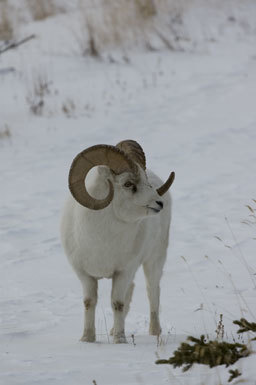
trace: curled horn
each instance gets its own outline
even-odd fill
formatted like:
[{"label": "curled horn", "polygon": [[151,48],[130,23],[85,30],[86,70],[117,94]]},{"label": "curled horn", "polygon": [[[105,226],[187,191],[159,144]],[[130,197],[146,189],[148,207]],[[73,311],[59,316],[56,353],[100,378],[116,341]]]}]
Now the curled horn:
[{"label": "curled horn", "polygon": [[97,210],[103,209],[109,205],[113,198],[114,194],[114,188],[112,182],[108,179],[109,187],[109,192],[106,198],[100,200],[92,197],[87,191],[85,184],[85,179],[88,173],[93,167],[103,165],[107,166],[118,175],[126,171],[137,173],[137,166],[129,157],[129,156],[120,149],[114,146],[106,145],[97,145],[87,148],[76,156],[73,161],[69,173],[69,188],[74,198],[82,205],[90,209]]},{"label": "curled horn", "polygon": [[170,176],[169,177],[165,183],[159,188],[157,190],[158,194],[161,196],[165,194],[171,186],[175,178],[175,172],[171,172]]},{"label": "curled horn", "polygon": [[[126,140],[119,142],[116,146],[126,153],[131,159],[139,164],[144,170],[145,172],[146,168],[146,160],[144,152],[142,148],[136,141],[130,140]],[[157,189],[158,194],[161,196],[165,194],[171,186],[175,178],[175,174],[176,173],[172,172],[167,180],[161,187]]]},{"label": "curled horn", "polygon": [[145,170],[146,170],[146,158],[144,152],[142,148],[136,141],[132,140],[125,140],[120,142],[115,146],[118,148],[128,155],[128,157],[138,164]]}]

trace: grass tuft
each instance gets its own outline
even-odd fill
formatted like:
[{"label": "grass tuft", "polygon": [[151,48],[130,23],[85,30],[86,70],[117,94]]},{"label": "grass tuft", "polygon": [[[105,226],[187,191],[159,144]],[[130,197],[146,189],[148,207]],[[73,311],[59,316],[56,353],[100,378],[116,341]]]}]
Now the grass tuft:
[{"label": "grass tuft", "polygon": [[7,124],[5,124],[3,128],[3,129],[0,130],[0,139],[7,139],[11,137],[12,135],[11,136],[11,131],[9,125]]},{"label": "grass tuft", "polygon": [[135,5],[137,9],[137,11],[141,17],[146,19],[151,18],[157,14],[157,10],[156,5],[154,0],[135,0]]},{"label": "grass tuft", "polygon": [[69,98],[65,100],[62,105],[62,112],[67,116],[65,117],[70,118],[75,116],[75,112],[76,108],[74,101],[71,99]]},{"label": "grass tuft", "polygon": [[10,17],[9,7],[8,2],[7,0],[2,0],[0,3],[0,40],[4,40],[7,41],[12,39],[13,37],[13,28],[12,23]]},{"label": "grass tuft", "polygon": [[54,1],[55,0],[27,0],[27,6],[30,12],[33,19],[33,20],[40,21],[38,20],[43,20],[51,16],[55,15],[62,11],[56,5]]},{"label": "grass tuft", "polygon": [[50,94],[50,87],[51,83],[45,75],[40,74],[34,77],[32,86],[28,94],[26,99],[32,114],[39,116],[43,114],[43,112],[45,105],[45,97]]},{"label": "grass tuft", "polygon": [[223,340],[224,334],[224,329],[223,318],[223,314],[220,314],[220,319],[217,326],[216,331],[217,336],[217,340]]},{"label": "grass tuft", "polygon": [[[166,22],[164,28],[161,27],[161,31],[155,26],[159,24],[160,19],[165,19],[166,14],[174,15],[179,14],[179,23],[182,23],[182,7],[178,6],[178,11],[171,0],[104,0],[100,0],[96,2],[92,0],[80,0],[79,4],[79,8],[81,20],[80,27],[74,34],[82,55],[88,54],[94,57],[100,57],[106,50],[118,47],[125,51],[129,48],[139,46],[150,50],[154,50],[154,43],[158,47],[164,47],[173,50],[176,46],[177,31]],[[152,36],[156,37],[155,42],[152,44]],[[170,24],[177,24],[176,19]]]}]

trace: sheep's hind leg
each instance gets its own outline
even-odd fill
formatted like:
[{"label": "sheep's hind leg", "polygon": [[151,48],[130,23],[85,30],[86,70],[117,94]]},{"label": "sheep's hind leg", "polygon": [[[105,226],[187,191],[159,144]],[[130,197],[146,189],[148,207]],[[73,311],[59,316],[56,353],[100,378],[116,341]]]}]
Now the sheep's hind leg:
[{"label": "sheep's hind leg", "polygon": [[[132,297],[135,284],[133,283],[132,283],[129,288],[126,294],[124,306],[124,319],[125,319],[129,311],[130,307],[130,305]],[[113,336],[114,332],[114,325],[110,331],[110,335]]]},{"label": "sheep's hind leg", "polygon": [[83,292],[84,314],[84,329],[83,334],[80,341],[89,342],[95,342],[95,310],[97,302],[97,293],[98,283],[96,279],[86,274],[79,274],[80,279],[83,287]]},{"label": "sheep's hind leg", "polygon": [[150,307],[150,318],[149,335],[161,335],[161,328],[159,318],[159,310],[160,288],[160,281],[162,274],[163,266],[165,261],[165,257],[160,259],[154,260],[150,260],[143,263],[143,267],[146,281],[147,291]]}]

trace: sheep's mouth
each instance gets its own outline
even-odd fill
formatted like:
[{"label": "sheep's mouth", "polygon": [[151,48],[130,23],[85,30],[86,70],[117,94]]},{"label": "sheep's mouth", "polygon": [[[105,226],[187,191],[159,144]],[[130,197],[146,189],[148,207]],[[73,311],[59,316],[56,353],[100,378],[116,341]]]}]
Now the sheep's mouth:
[{"label": "sheep's mouth", "polygon": [[160,209],[154,208],[149,206],[147,206],[147,208],[152,210],[156,213],[158,213],[162,210]]}]

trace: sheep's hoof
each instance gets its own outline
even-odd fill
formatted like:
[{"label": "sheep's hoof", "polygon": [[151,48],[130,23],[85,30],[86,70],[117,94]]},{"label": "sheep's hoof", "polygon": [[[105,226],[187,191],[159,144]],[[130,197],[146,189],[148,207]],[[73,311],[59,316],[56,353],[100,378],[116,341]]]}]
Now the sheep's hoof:
[{"label": "sheep's hoof", "polygon": [[113,341],[115,344],[126,343],[127,343],[127,341],[124,333],[120,334],[121,333],[114,335]]},{"label": "sheep's hoof", "polygon": [[85,342],[95,342],[96,338],[95,337],[95,333],[93,332],[94,331],[86,330],[80,340],[80,341]]}]

